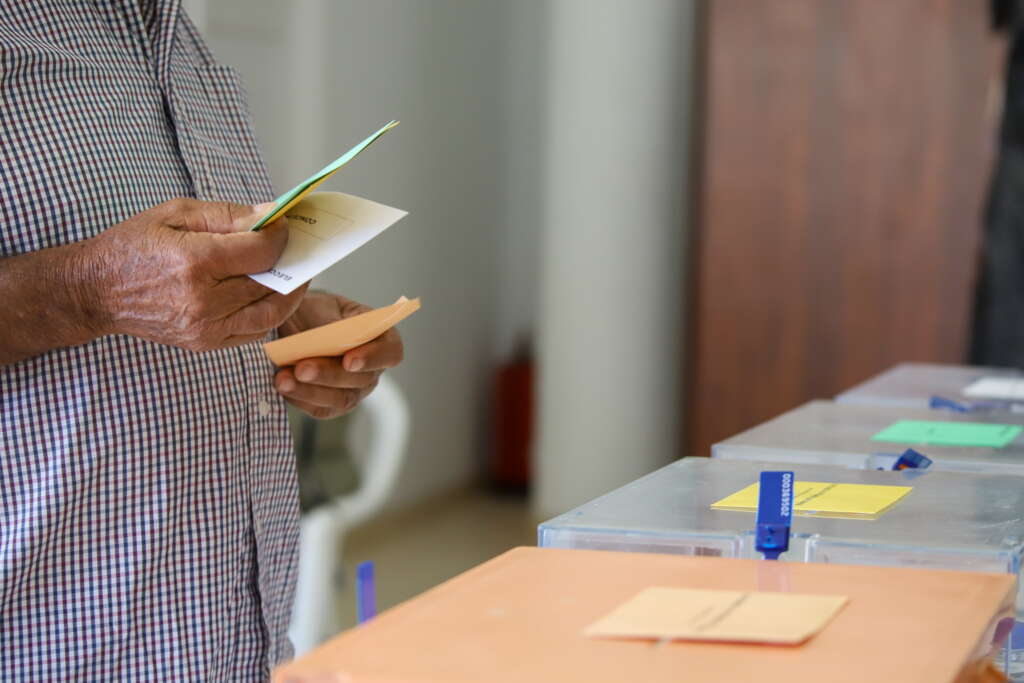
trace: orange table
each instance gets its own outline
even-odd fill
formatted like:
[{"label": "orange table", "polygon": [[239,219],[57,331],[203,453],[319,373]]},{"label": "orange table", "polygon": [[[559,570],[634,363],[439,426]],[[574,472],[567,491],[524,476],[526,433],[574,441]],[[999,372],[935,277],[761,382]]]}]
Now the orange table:
[{"label": "orange table", "polygon": [[[998,622],[1013,615],[1015,579],[1010,575],[574,550],[516,548],[340,635],[303,658],[275,671],[275,681],[336,680],[358,683],[510,683],[552,681],[681,683],[722,682],[939,683],[981,680],[979,663],[990,649]],[[583,628],[648,586],[781,591],[849,596],[850,601],[823,631],[802,645],[789,647],[741,644],[608,640],[583,637]],[[338,677],[318,679],[325,671]]]}]

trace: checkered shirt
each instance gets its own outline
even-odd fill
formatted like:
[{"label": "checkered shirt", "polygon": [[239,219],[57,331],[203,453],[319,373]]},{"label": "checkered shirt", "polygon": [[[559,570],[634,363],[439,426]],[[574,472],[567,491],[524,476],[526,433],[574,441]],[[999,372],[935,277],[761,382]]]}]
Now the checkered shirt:
[{"label": "checkered shirt", "polygon": [[[274,664],[291,656],[286,634],[297,562],[298,510],[294,457],[283,404],[272,388],[272,367],[257,344],[200,354],[124,336],[107,336],[80,346],[58,349],[0,369],[0,681],[264,680]],[[175,0],[0,0],[0,258],[87,239],[147,208],[181,195],[254,204],[274,197],[254,136],[236,72],[216,62]]]}]

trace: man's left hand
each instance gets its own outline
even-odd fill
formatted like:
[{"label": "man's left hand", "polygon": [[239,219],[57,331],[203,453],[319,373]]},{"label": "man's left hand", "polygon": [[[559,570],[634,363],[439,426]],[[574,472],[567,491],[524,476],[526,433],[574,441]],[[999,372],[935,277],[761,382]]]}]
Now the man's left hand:
[{"label": "man's left hand", "polygon": [[[275,386],[288,402],[316,418],[325,419],[341,416],[353,410],[375,387],[382,371],[399,364],[403,357],[403,343],[396,329],[390,329],[381,336],[338,357],[307,358],[299,361],[293,366],[280,369],[275,376]],[[312,290],[305,297],[294,314],[281,325],[278,332],[283,337],[372,310],[367,307],[340,296]]]}]

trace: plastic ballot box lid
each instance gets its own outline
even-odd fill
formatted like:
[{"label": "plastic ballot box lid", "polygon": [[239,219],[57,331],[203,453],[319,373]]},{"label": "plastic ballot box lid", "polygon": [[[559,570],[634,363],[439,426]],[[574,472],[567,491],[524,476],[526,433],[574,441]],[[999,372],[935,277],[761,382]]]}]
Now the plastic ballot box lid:
[{"label": "plastic ballot box lid", "polygon": [[[793,681],[937,683],[974,680],[995,640],[1005,630],[1006,614],[1013,601],[1013,579],[1004,575],[911,569],[792,564],[761,561],[531,548],[516,548],[342,634],[307,655],[276,670],[274,681],[345,681],[351,683],[500,683],[585,681],[591,683],[710,681]],[[816,635],[798,645],[781,646],[757,644],[585,636],[586,628],[641,592],[653,587],[846,596],[849,600]]]},{"label": "plastic ballot box lid", "polygon": [[891,469],[900,454],[909,448],[922,453],[932,460],[931,469],[981,473],[1024,475],[1024,415],[1009,413],[964,413],[875,405],[840,403],[819,400],[810,402],[712,446],[712,457],[786,463],[823,464],[857,468]]},{"label": "plastic ballot box lid", "polygon": [[[886,472],[797,464],[784,467],[794,472],[796,491],[789,550],[780,558],[787,561],[940,568],[1018,574],[1024,554],[1024,481],[1015,478],[938,472]],[[717,503],[758,482],[760,471],[783,468],[769,463],[716,460],[693,457],[682,459],[539,525],[538,545],[547,547],[666,553],[743,558],[756,558],[754,512],[712,508]],[[878,515],[854,515],[851,510],[805,515],[801,506],[801,482],[860,485],[856,492],[878,493],[878,486],[903,488],[881,490],[903,495]]]},{"label": "plastic ballot box lid", "polygon": [[916,408],[940,408],[987,412],[1024,411],[1024,374],[1019,369],[920,363],[903,363],[893,367],[836,396],[835,401],[842,403],[869,404]]}]

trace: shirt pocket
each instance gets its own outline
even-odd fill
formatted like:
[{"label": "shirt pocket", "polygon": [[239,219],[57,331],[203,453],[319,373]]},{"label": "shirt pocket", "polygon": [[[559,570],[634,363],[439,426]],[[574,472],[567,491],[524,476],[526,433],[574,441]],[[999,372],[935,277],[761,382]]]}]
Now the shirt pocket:
[{"label": "shirt pocket", "polygon": [[[167,130],[163,96],[151,73],[120,45],[84,30],[80,46],[60,45],[20,29],[7,29],[0,24],[0,256],[20,254],[90,238],[142,209],[188,190],[185,176],[177,164],[167,160],[177,154]],[[161,174],[161,182],[140,186],[139,178]],[[172,185],[178,190],[161,191]]]},{"label": "shirt pocket", "polygon": [[230,201],[246,204],[262,202],[274,198],[264,162],[255,139],[247,105],[246,95],[240,77],[234,69],[226,65],[214,64],[181,70],[174,77],[169,100],[175,122],[181,154],[191,174],[196,195],[199,199]]}]

